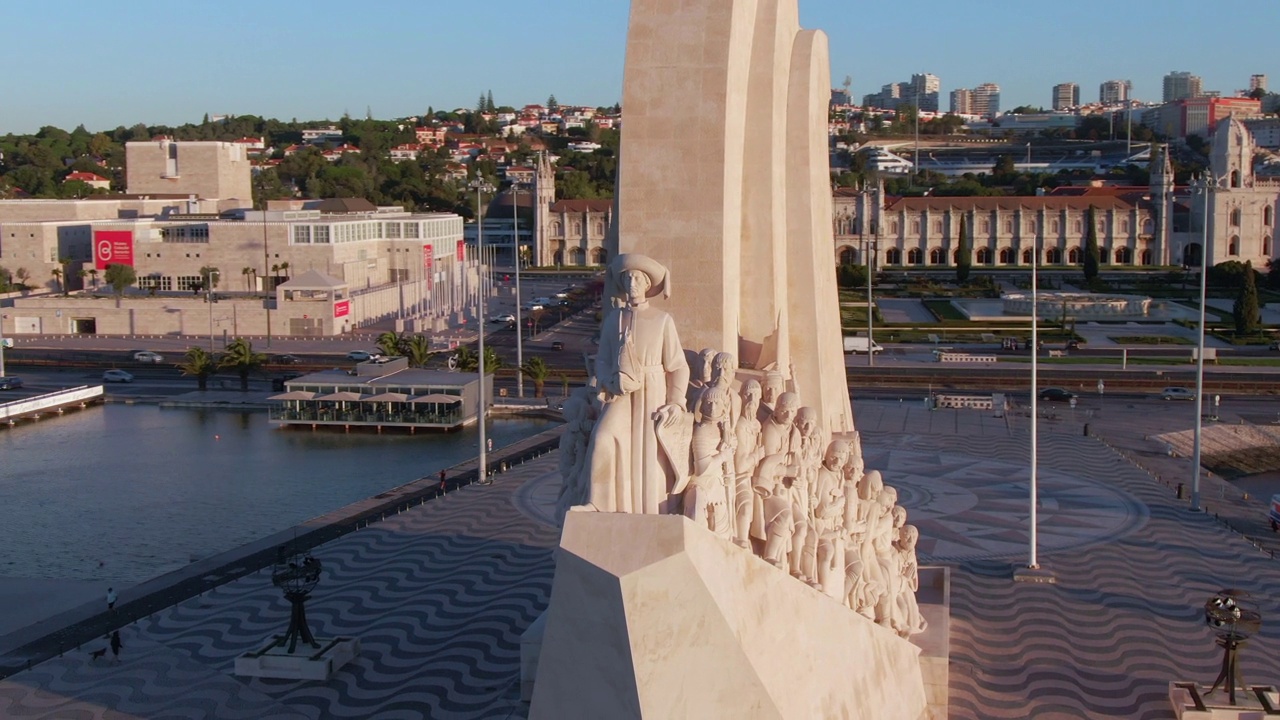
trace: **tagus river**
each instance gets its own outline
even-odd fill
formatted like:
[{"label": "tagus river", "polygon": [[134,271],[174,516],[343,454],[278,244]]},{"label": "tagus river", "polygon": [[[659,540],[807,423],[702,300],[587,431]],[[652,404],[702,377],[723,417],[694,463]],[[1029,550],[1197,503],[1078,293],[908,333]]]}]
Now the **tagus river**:
[{"label": "tagus river", "polygon": [[[478,453],[475,429],[453,434],[346,434],[272,429],[264,412],[208,411],[111,404],[0,431],[0,523],[5,541],[0,547],[0,577],[114,581],[124,584],[137,583],[212,554],[222,552],[474,457]],[[552,421],[532,419],[493,420],[488,431],[496,448],[554,426]]]}]

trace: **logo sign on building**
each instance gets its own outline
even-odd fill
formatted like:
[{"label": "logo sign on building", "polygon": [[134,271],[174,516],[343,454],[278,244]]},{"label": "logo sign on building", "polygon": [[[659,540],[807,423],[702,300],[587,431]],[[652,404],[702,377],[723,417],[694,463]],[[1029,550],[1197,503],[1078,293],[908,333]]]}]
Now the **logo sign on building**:
[{"label": "logo sign on building", "polygon": [[334,305],[334,317],[339,318],[348,316],[350,313],[350,300],[343,300],[339,301],[336,301]]},{"label": "logo sign on building", "polygon": [[111,264],[134,265],[134,256],[133,234],[131,230],[118,231],[114,230],[96,230],[93,235],[95,269],[104,270]]},{"label": "logo sign on building", "polygon": [[434,282],[434,253],[433,246],[429,244],[424,244],[423,249],[424,273],[429,285]]},{"label": "logo sign on building", "polygon": [[458,240],[456,248],[456,259],[460,262],[464,262],[466,254],[464,241]]}]

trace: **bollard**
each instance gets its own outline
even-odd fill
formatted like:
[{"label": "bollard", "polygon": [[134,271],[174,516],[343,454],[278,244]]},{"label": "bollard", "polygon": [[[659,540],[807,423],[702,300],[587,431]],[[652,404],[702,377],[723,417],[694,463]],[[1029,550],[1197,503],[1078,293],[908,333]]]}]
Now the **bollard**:
[{"label": "bollard", "polygon": [[1088,423],[1085,423],[1083,427],[1083,435],[1084,437],[1088,437],[1090,433],[1090,428]]},{"label": "bollard", "polygon": [[1185,499],[1184,488],[1184,483],[1178,482],[1176,490],[1176,498],[1180,500]]}]

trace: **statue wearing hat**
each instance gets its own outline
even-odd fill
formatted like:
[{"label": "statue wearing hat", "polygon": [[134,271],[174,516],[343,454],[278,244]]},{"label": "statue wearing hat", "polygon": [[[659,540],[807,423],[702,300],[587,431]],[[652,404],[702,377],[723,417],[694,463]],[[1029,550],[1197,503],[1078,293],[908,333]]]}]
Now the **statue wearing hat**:
[{"label": "statue wearing hat", "polygon": [[648,303],[651,297],[670,295],[670,279],[666,268],[643,254],[622,254],[615,257],[608,267],[608,288],[623,302],[604,319],[595,373],[601,388],[603,405],[588,451],[591,484],[589,506],[598,511],[646,514],[668,514],[680,511],[680,500],[672,491],[689,473],[689,439],[692,433],[692,416],[684,409],[690,373],[672,316]]}]

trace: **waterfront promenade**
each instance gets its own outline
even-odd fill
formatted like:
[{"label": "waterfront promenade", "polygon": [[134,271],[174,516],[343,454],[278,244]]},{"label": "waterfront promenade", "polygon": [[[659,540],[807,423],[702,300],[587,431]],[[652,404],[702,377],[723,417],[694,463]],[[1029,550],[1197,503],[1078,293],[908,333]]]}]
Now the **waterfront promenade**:
[{"label": "waterfront promenade", "polygon": [[[1108,407],[1089,417],[1091,438],[1083,434],[1084,414],[1045,420],[1041,446],[1041,562],[1058,576],[1058,585],[1014,584],[1008,573],[1026,560],[1027,466],[1026,418],[971,411],[928,411],[922,402],[864,401],[855,404],[868,464],[883,470],[922,531],[921,561],[952,566],[951,718],[1168,718],[1167,682],[1178,678],[1208,683],[1217,672],[1220,653],[1200,616],[1203,601],[1222,587],[1244,588],[1262,603],[1263,631],[1241,654],[1243,675],[1252,685],[1280,682],[1271,599],[1280,588],[1280,563],[1223,523],[1247,521],[1261,507],[1216,477],[1205,478],[1206,514],[1191,514],[1170,485],[1189,476],[1189,461],[1168,456],[1150,436],[1188,425],[1186,405]],[[344,633],[363,639],[363,655],[327,683],[245,681],[228,675],[235,656],[285,628],[289,611],[265,572],[250,573],[122,628],[123,662],[113,666],[89,658],[102,637],[0,682],[0,714],[40,718],[196,716],[237,717],[522,718],[527,710],[518,700],[518,637],[548,602],[557,532],[543,521],[557,485],[554,453],[498,476],[493,486],[474,486],[408,509],[319,546],[314,552],[327,569],[308,611],[318,635]],[[1223,414],[1225,423],[1247,419]]]}]

